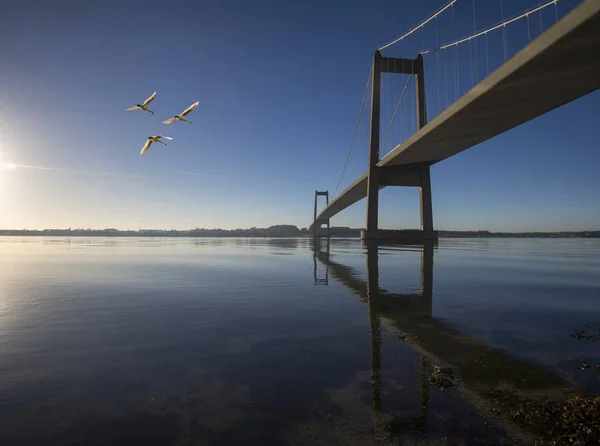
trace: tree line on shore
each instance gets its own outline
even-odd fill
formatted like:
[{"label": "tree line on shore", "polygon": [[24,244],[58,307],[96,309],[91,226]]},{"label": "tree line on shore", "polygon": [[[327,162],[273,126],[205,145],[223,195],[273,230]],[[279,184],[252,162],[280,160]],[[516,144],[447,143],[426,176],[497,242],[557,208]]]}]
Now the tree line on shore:
[{"label": "tree line on shore", "polygon": [[[102,229],[46,229],[42,230],[14,229],[0,230],[0,236],[103,236],[107,237],[116,236],[141,237],[305,237],[312,236],[312,228],[299,228],[294,225],[276,225],[266,228],[253,227],[248,229],[212,229],[198,228],[187,230],[142,229],[138,230],[120,230],[112,228]],[[450,238],[468,237],[473,238],[512,238],[516,237],[523,238],[600,238],[600,231],[574,231],[552,232],[520,232],[516,233],[504,232],[492,232],[483,230],[481,231],[438,231],[439,237]],[[359,237],[361,229],[346,227],[330,227],[330,237],[346,237],[350,238]],[[323,228],[319,234],[326,235]]]}]

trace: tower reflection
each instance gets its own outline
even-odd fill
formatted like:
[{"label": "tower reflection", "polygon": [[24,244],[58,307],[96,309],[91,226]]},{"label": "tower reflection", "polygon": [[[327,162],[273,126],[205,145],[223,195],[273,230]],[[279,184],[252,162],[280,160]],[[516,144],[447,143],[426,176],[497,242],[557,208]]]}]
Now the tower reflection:
[{"label": "tower reflection", "polygon": [[[384,436],[390,432],[401,432],[410,428],[425,432],[430,408],[430,389],[429,376],[433,364],[452,368],[458,378],[456,383],[461,394],[466,397],[482,416],[492,418],[513,437],[526,438],[529,427],[526,423],[516,422],[511,414],[526,407],[538,407],[538,399],[543,395],[559,401],[567,398],[576,388],[551,372],[539,366],[511,356],[503,350],[491,346],[483,341],[461,332],[433,315],[433,281],[435,242],[415,244],[395,244],[395,248],[421,251],[420,293],[394,293],[380,287],[379,263],[381,250],[390,249],[390,244],[363,242],[361,246],[366,255],[366,281],[355,269],[335,261],[335,252],[328,243],[313,244],[313,257],[323,265],[325,271],[324,284],[331,277],[359,298],[367,307],[369,320],[371,351],[371,386],[374,428],[376,435]],[[419,393],[420,407],[418,415],[411,418],[397,417],[383,421],[382,368],[381,350],[383,329],[390,335],[408,343],[419,354]]]}]

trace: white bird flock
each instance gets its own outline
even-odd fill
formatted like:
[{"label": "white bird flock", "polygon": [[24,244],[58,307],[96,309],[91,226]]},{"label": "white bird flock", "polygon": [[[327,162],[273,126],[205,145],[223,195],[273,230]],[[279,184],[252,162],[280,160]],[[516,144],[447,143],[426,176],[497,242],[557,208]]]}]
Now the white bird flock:
[{"label": "white bird flock", "polygon": [[[192,111],[199,105],[199,100],[190,106],[180,114],[163,121],[164,124],[169,124],[176,121],[184,121],[190,124],[192,122],[185,118]],[[172,137],[161,135],[156,135],[154,136],[149,136],[141,150],[140,155],[143,155],[149,148],[153,142],[157,142],[166,146],[167,144],[160,139],[165,139],[172,140]],[[142,110],[154,115],[154,112],[148,109],[148,105],[156,98],[156,91],[151,96],[146,99],[143,103],[126,109],[126,111]]]}]

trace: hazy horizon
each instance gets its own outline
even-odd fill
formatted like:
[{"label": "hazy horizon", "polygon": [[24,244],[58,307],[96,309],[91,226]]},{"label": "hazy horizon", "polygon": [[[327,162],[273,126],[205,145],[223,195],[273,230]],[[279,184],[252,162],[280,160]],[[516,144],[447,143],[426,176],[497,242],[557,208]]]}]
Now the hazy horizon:
[{"label": "hazy horizon", "polygon": [[[97,231],[116,230],[121,232],[134,231],[177,231],[181,232],[198,230],[213,231],[217,230],[230,231],[234,231],[238,230],[242,231],[259,230],[268,229],[272,227],[285,226],[294,226],[299,230],[307,230],[311,226],[302,226],[284,223],[257,227],[237,227],[233,228],[211,227],[193,227],[179,229],[175,228],[146,228],[142,227],[134,229],[126,229],[111,227],[99,228],[101,227],[87,227],[45,228],[0,228],[0,231],[42,231],[46,230],[57,231],[64,231],[68,230],[77,231]],[[600,232],[600,228],[579,230],[575,231],[571,230],[543,231],[544,230],[512,231],[492,231],[486,228],[470,229],[440,228],[436,228],[436,231],[443,232],[486,232],[495,233],[533,233],[537,232],[544,233],[575,233]],[[356,227],[332,225],[330,229],[340,229],[361,230],[365,227]],[[405,229],[419,229],[417,228],[402,228]]]}]

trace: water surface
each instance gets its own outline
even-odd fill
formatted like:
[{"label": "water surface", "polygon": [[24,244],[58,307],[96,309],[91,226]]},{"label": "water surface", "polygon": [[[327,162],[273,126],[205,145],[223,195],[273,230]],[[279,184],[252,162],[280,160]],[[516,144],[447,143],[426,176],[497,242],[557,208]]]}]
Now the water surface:
[{"label": "water surface", "polygon": [[[574,329],[600,334],[600,239],[447,239],[434,246],[362,246],[359,240],[333,240],[315,245],[310,239],[211,239],[0,237],[0,445],[135,445],[328,444],[499,444],[529,442],[535,433],[514,419],[506,396],[562,398],[575,393],[600,393],[600,342],[570,337]],[[453,369],[454,386],[444,390],[428,381],[436,365]]]}]

